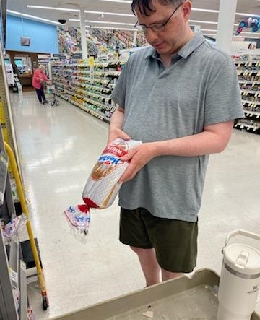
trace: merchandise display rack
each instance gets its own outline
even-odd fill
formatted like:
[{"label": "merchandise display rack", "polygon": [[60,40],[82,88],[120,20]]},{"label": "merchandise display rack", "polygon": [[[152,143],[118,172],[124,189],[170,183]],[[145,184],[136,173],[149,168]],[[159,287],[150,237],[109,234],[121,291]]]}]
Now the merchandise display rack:
[{"label": "merchandise display rack", "polygon": [[260,55],[242,55],[244,56],[235,57],[235,64],[236,64],[243,106],[245,115],[245,119],[240,119],[235,125],[236,128],[244,129],[258,133],[260,132]]},{"label": "merchandise display rack", "polygon": [[111,116],[115,110],[116,106],[111,98],[111,94],[115,86],[121,71],[121,63],[117,60],[105,62],[95,63],[95,65],[88,60],[78,60],[77,62],[64,64],[65,63],[54,63],[52,66],[52,72],[53,82],[56,88],[56,95],[89,113],[95,117],[106,122],[109,122]]},{"label": "merchandise display rack", "polygon": [[[0,274],[0,320],[27,320],[27,289],[26,266],[22,259],[19,240],[15,238],[12,239],[10,244],[6,247],[4,240],[1,226],[0,229],[0,259],[1,263]],[[4,150],[4,143],[0,129],[0,146],[1,154],[0,161],[1,183],[0,189],[2,197],[0,205],[1,209],[1,220],[0,218],[1,225],[8,222],[16,216],[12,195],[8,169],[8,162]]]}]

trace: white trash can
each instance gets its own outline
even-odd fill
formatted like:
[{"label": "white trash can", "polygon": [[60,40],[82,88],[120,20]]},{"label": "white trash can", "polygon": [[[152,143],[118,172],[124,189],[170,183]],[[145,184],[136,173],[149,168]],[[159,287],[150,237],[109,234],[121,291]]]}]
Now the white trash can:
[{"label": "white trash can", "polygon": [[219,307],[217,320],[250,320],[253,312],[255,308],[260,285],[260,251],[246,244],[240,243],[229,244],[230,239],[236,236],[240,235],[260,241],[260,236],[243,230],[237,230],[228,235],[226,241],[225,246],[223,249],[223,262],[220,280],[219,292],[218,293]]}]

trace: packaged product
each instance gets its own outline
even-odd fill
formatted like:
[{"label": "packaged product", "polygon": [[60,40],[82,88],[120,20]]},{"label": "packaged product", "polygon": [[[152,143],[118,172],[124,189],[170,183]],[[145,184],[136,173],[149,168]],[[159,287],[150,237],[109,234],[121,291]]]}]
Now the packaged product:
[{"label": "packaged product", "polygon": [[143,142],[132,140],[126,141],[120,138],[115,140],[105,148],[105,149],[95,165],[88,179],[83,191],[82,197],[85,204],[86,205],[72,206],[64,212],[71,226],[77,229],[81,233],[87,234],[90,221],[90,216],[89,211],[91,208],[100,209],[104,209],[110,206],[115,199],[122,184],[118,182],[126,170],[130,162],[128,161],[122,161],[121,158],[134,148],[141,144]]}]

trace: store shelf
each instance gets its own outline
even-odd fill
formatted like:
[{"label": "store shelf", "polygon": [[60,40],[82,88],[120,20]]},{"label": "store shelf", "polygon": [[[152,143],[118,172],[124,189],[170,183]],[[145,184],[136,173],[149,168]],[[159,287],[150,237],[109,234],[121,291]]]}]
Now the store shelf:
[{"label": "store shelf", "polygon": [[239,80],[240,85],[241,84],[256,85],[260,85],[260,81],[256,81],[244,80]]},{"label": "store shelf", "polygon": [[259,123],[260,115],[260,56],[256,55],[252,56],[246,55],[241,55],[238,60],[235,56],[236,61],[237,71],[239,77],[239,81],[242,101],[244,108],[245,119],[240,120],[235,124],[235,128],[244,129],[257,133],[260,133],[260,121]]},{"label": "store shelf", "polygon": [[260,111],[256,111],[244,110],[245,114],[249,116],[249,117],[253,117],[254,115],[258,120],[260,117]]},{"label": "store shelf", "polygon": [[257,106],[260,105],[260,100],[258,101],[254,101],[246,100],[242,98],[243,105],[244,104],[248,104],[253,106]]},{"label": "store shelf", "polygon": [[260,92],[259,92],[255,90],[243,89],[239,90],[241,91],[242,95],[249,94],[259,95],[260,97]]},{"label": "store shelf", "polygon": [[237,128],[244,129],[244,128],[248,130],[250,129],[254,132],[258,131],[260,128],[260,124],[256,125],[258,124],[250,124],[238,122],[239,123],[235,124],[236,129]]},{"label": "store shelf", "polygon": [[91,67],[82,60],[77,64],[73,63],[74,70],[72,75],[69,77],[61,71],[65,69],[73,64],[68,64],[67,67],[55,64],[52,66],[53,74],[53,81],[57,88],[57,94],[63,99],[89,113],[95,117],[109,123],[110,118],[116,107],[111,98],[112,91],[115,86],[121,71],[117,70],[115,66],[118,65],[118,61],[114,61],[107,63],[102,63],[96,62],[95,67]]}]

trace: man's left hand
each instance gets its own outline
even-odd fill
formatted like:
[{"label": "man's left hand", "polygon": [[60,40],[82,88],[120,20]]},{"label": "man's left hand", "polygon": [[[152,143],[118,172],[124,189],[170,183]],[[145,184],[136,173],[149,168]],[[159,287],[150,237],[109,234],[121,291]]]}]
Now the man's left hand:
[{"label": "man's left hand", "polygon": [[123,161],[129,161],[130,159],[130,163],[127,169],[121,178],[120,177],[119,183],[122,183],[130,180],[134,178],[137,173],[152,159],[157,156],[156,153],[156,149],[154,144],[152,143],[145,143],[129,151],[127,155],[124,156],[120,159]]}]

